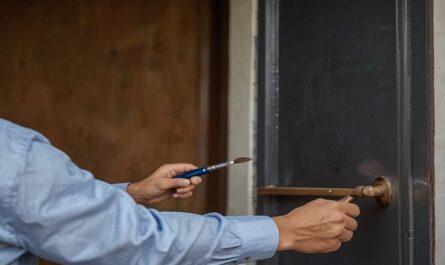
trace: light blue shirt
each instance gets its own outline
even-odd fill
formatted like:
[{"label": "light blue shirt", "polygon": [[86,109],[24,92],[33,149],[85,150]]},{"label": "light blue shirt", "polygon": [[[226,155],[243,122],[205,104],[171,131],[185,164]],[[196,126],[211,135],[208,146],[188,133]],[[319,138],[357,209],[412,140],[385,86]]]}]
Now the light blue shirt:
[{"label": "light blue shirt", "polygon": [[0,265],[8,264],[23,265],[36,264],[36,256],[64,264],[108,264],[113,265],[126,264],[215,264],[238,263],[260,259],[267,259],[274,255],[278,244],[278,230],[272,219],[265,216],[224,217],[216,213],[201,215],[173,212],[159,212],[139,205],[122,189],[126,185],[114,186],[95,179],[92,174],[77,167],[68,156],[54,147],[41,134],[0,119]]}]

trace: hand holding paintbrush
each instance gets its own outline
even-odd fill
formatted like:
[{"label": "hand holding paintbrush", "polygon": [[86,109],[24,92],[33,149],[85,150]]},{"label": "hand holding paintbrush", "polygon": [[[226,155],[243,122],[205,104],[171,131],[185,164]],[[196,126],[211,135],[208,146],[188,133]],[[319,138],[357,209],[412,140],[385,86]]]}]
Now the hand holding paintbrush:
[{"label": "hand holding paintbrush", "polygon": [[233,160],[211,166],[198,168],[191,164],[169,164],[161,166],[161,167],[148,177],[141,181],[129,184],[126,190],[137,203],[149,207],[155,204],[166,200],[172,197],[180,199],[184,199],[192,196],[193,194],[192,190],[203,180],[199,177],[208,173],[234,164],[246,162],[252,160],[249,158],[244,158],[240,157]]}]

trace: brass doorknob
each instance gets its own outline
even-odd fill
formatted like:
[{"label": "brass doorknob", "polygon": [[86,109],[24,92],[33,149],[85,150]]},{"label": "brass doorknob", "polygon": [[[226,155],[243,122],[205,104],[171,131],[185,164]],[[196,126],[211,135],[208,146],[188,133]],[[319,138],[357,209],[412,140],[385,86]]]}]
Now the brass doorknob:
[{"label": "brass doorknob", "polygon": [[354,188],[330,188],[308,187],[281,187],[272,185],[258,188],[258,195],[284,196],[330,196],[343,197],[347,196],[358,197],[374,197],[379,205],[384,206],[390,204],[392,197],[392,189],[391,184],[388,178],[382,176],[375,179],[375,180],[371,186],[358,186]]}]

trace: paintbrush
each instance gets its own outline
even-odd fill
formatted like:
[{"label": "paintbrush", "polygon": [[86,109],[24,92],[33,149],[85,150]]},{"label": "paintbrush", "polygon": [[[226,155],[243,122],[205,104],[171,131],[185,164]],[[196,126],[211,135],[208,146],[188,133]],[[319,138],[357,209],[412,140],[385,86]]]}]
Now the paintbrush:
[{"label": "paintbrush", "polygon": [[201,167],[184,173],[176,176],[173,178],[182,178],[189,179],[194,176],[199,176],[204,175],[219,169],[235,164],[247,162],[253,159],[245,157],[240,157],[233,160],[205,167]]}]

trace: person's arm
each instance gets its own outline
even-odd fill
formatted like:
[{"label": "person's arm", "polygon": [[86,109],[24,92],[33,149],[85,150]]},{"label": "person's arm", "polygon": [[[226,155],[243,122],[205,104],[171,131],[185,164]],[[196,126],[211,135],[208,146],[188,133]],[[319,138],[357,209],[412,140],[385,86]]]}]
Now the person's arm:
[{"label": "person's arm", "polygon": [[268,258],[277,250],[291,250],[309,253],[335,251],[344,242],[348,241],[356,227],[356,222],[351,217],[358,215],[359,209],[355,204],[323,200],[317,200],[296,209],[286,215],[271,218],[263,216],[243,217],[223,217],[217,213],[204,216],[176,213],[161,213],[138,205],[126,194],[108,184],[95,180],[91,174],[76,167],[67,156],[50,145],[43,136],[29,130],[13,126],[2,127],[0,122],[0,202],[2,237],[5,242],[16,247],[24,249],[44,258],[64,264],[145,264],[149,262],[156,264],[221,264]]},{"label": "person's arm", "polygon": [[47,143],[34,140],[28,148],[26,160],[12,187],[12,206],[8,217],[13,234],[15,244],[41,257],[63,264],[220,264],[232,262],[240,263],[249,260],[265,259],[274,255],[278,244],[278,231],[274,222],[271,218],[263,216],[241,217],[224,217],[218,214],[211,214],[203,216],[183,213],[163,213],[137,205],[131,197],[108,184],[94,179],[90,173],[80,169],[64,154]]}]

